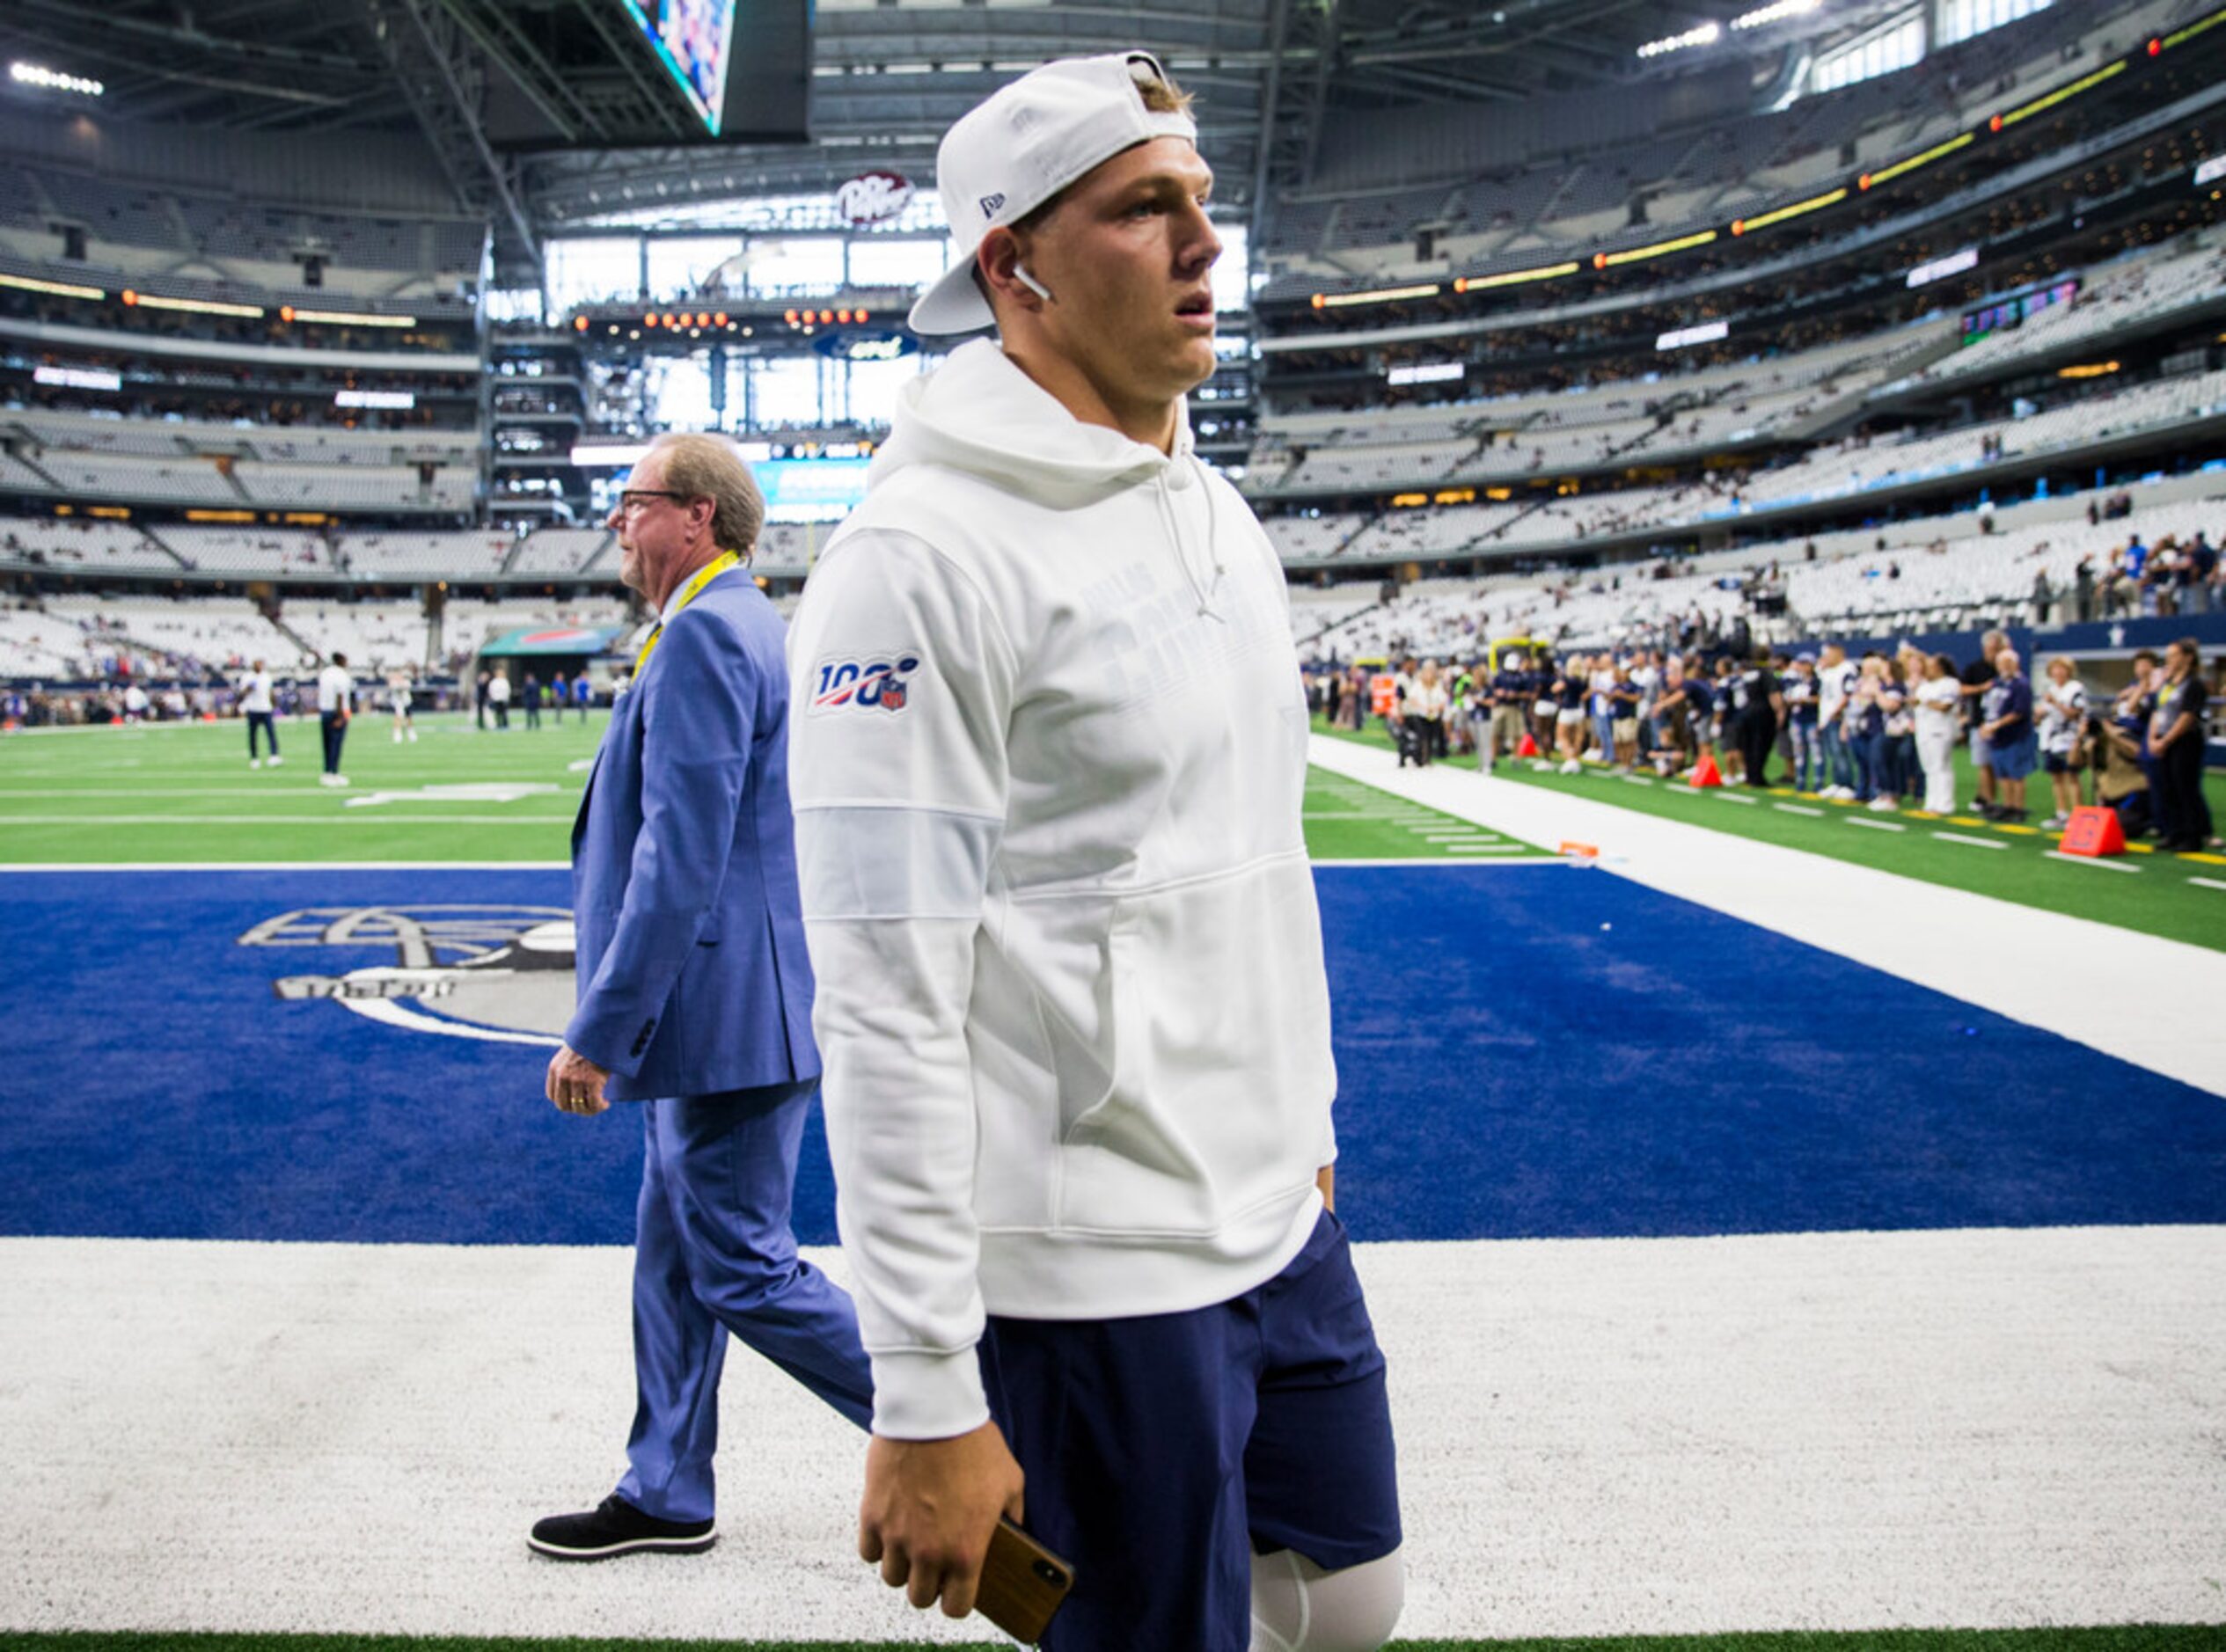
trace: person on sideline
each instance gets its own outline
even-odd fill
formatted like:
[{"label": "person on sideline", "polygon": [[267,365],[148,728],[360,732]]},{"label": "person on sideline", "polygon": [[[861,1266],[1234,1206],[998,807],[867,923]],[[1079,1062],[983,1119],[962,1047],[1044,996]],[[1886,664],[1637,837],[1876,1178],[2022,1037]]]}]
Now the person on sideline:
[{"label": "person on sideline", "polygon": [[1993,766],[1994,749],[1991,742],[1982,736],[1980,727],[1987,720],[1981,702],[1990,691],[1997,675],[1997,655],[2010,646],[2007,635],[2000,631],[1988,631],[1982,637],[1980,656],[1961,672],[1962,691],[1966,698],[1970,731],[1969,754],[1976,773],[1976,796],[1972,807],[1974,812],[1992,819],[1996,800],[1996,776]]},{"label": "person on sideline", "polygon": [[524,715],[524,727],[527,731],[538,730],[540,726],[540,713],[544,691],[536,674],[529,670],[524,674],[521,691],[522,705]]},{"label": "person on sideline", "polygon": [[512,686],[506,669],[495,669],[487,685],[487,703],[494,714],[497,731],[507,731],[509,727],[509,709],[512,696]]},{"label": "person on sideline", "polygon": [[571,685],[571,697],[582,725],[585,726],[589,721],[593,698],[593,684],[588,669],[583,666],[578,672]]},{"label": "person on sideline", "polygon": [[2175,641],[2167,647],[2164,671],[2156,687],[2148,739],[2162,848],[2194,853],[2205,849],[2214,826],[2202,788],[2208,692],[2200,673],[2199,645],[2191,636]]},{"label": "person on sideline", "polygon": [[821,1066],[810,1028],[813,986],[802,927],[787,788],[787,690],[781,620],[743,568],[763,523],[763,498],[733,444],[713,435],[661,436],[633,470],[607,523],[619,535],[621,580],[661,614],[635,663],[636,683],[599,745],[572,835],[578,1005],[544,1078],[546,1098],[565,1114],[593,1117],[614,1101],[638,1101],[645,1145],[633,1272],[633,1346],[638,1398],[623,1480],[596,1509],[538,1521],[529,1546],[553,1558],[589,1561],[644,1550],[695,1553],[714,1543],[718,1394],[729,1331],[861,1428],[871,1414],[870,1373],[849,1297],[797,1254],[789,1214],[802,1130]]},{"label": "person on sideline", "polygon": [[263,763],[258,753],[258,735],[268,744],[270,766],[280,766],[282,762],[274,718],[273,680],[263,659],[253,660],[250,672],[240,681],[239,706],[246,720],[252,769],[260,769]]},{"label": "person on sideline", "polygon": [[1922,677],[1915,692],[1917,757],[1924,778],[1923,809],[1929,813],[1943,816],[1953,814],[1956,807],[1954,757],[1961,716],[1961,690],[1951,662],[1945,654],[1933,654],[1925,658]]},{"label": "person on sideline", "polygon": [[1855,800],[1855,762],[1845,735],[1847,706],[1859,670],[1846,656],[1844,647],[1832,642],[1822,648],[1818,669],[1820,766],[1822,771],[1819,795],[1839,800]]},{"label": "person on sideline", "polygon": [[2087,720],[2087,696],[2067,655],[2052,657],[2046,669],[2050,683],[2039,705],[2039,742],[2044,768],[2050,778],[2054,812],[2043,824],[2045,830],[2059,830],[2069,825],[2071,813],[2080,803],[2078,775],[2072,758]]},{"label": "person on sideline", "polygon": [[318,677],[316,695],[323,749],[323,770],[319,782],[326,786],[344,787],[348,782],[339,768],[353,704],[353,685],[344,653],[334,652]]},{"label": "person on sideline", "polygon": [[1075,1563],[1075,1583],[1043,1643],[1052,1652],[1243,1652],[1253,1644],[1363,1652],[1388,1638],[1404,1597],[1386,1371],[1332,1198],[1334,1073],[1320,923],[1300,825],[1308,727],[1277,553],[1237,492],[1195,456],[1184,396],[1215,370],[1211,183],[1183,98],[1149,55],[1135,52],[1049,63],[992,95],[944,138],[937,176],[957,256],[910,317],[924,335],[998,329],[905,388],[863,501],[822,552],[791,631],[794,800],[842,1234],[874,1362],[876,1407],[860,1519],[860,1553],[916,1606],[965,1615],[1000,1513]]},{"label": "person on sideline", "polygon": [[415,742],[418,738],[412,716],[412,686],[409,672],[399,667],[388,671],[385,679],[388,702],[392,716],[392,739],[395,743]]},{"label": "person on sideline", "polygon": [[2033,731],[2033,695],[2017,652],[2005,645],[1991,656],[1995,676],[1982,698],[1980,732],[1988,752],[1990,768],[1998,789],[1998,803],[1981,807],[1981,812],[1992,819],[2020,823],[2026,818],[2025,780],[2036,764],[2037,744]]}]

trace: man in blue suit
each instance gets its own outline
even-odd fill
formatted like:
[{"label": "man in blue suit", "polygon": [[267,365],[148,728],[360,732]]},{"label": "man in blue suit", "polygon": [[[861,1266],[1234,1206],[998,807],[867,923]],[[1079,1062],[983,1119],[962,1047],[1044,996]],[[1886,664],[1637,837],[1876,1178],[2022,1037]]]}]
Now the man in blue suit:
[{"label": "man in blue suit", "polygon": [[801,1134],[821,1068],[811,1029],[813,986],[801,920],[787,774],[787,680],[782,623],[742,565],[763,523],[763,500],[733,445],[713,436],[663,437],[638,465],[610,519],[622,546],[621,579],[661,611],[597,754],[572,836],[579,1002],[545,1084],[560,1110],[590,1117],[616,1101],[638,1101],[647,1139],[633,1293],[638,1402],[621,1484],[596,1510],[542,1519],[530,1546],[558,1559],[591,1560],[644,1550],[698,1552],[714,1541],[713,1473],[720,1378],[729,1330],[862,1428],[871,1418],[871,1377],[849,1297],[798,1256],[788,1216]]}]

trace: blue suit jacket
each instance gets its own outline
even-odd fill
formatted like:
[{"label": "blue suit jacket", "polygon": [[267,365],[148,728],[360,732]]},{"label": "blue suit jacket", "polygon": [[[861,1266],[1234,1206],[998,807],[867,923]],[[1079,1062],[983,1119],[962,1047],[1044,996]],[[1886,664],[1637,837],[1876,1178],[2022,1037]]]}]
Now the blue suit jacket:
[{"label": "blue suit jacket", "polygon": [[617,1100],[705,1094],[817,1078],[821,1067],[810,1027],[813,986],[802,923],[787,772],[787,685],[783,623],[746,574],[735,570],[716,579],[668,625],[634,685],[619,698],[597,754],[572,836],[578,1002],[565,1042],[613,1075],[605,1094]]}]

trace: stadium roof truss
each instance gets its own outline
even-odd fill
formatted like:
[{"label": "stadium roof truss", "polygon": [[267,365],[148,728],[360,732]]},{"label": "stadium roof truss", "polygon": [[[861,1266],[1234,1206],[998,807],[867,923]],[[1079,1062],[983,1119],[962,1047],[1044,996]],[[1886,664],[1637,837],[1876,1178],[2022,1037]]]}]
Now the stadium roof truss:
[{"label": "stadium roof truss", "polygon": [[[0,51],[106,82],[105,111],[125,121],[272,133],[381,130],[423,136],[462,205],[494,223],[505,263],[536,262],[539,238],[619,214],[757,195],[827,192],[862,171],[889,168],[926,183],[939,135],[960,113],[1020,70],[1051,57],[1146,46],[1201,99],[1202,143],[1226,206],[1252,221],[1256,245],[1268,202],[1309,187],[1340,114],[1433,104],[1476,106],[1604,87],[1676,71],[1682,53],[1649,63],[1637,54],[1645,42],[1730,15],[1728,0],[816,0],[809,144],[703,143],[616,0],[12,0],[0,18]],[[1848,38],[1910,0],[1827,0],[1821,9],[1741,34],[1762,83],[1772,57]]]}]

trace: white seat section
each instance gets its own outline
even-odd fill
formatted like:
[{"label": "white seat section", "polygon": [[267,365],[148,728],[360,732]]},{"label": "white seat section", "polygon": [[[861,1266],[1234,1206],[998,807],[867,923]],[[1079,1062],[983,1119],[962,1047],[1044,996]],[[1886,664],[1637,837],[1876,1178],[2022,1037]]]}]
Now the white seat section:
[{"label": "white seat section", "polygon": [[1302,640],[1302,651],[1315,658],[1426,657],[1470,659],[1491,641],[1523,637],[1559,648],[1608,647],[1694,612],[1720,625],[1743,610],[1746,603],[1739,590],[1720,588],[1715,574],[1659,577],[1671,565],[1641,565],[1541,579],[1417,581],[1389,603],[1366,606],[1342,623]]},{"label": "white seat section", "polygon": [[178,563],[135,526],[125,523],[89,519],[17,518],[0,523],[0,561],[65,569],[117,572],[177,570]]},{"label": "white seat section", "polygon": [[447,531],[348,532],[339,541],[346,570],[359,578],[416,577],[472,580],[491,578],[500,574],[509,558],[515,542],[507,531],[497,530],[468,530]]},{"label": "white seat section", "polygon": [[1969,609],[2028,613],[2037,575],[2044,574],[2059,596],[2071,590],[2080,559],[2088,558],[2096,581],[2103,580],[2113,552],[2122,548],[2137,531],[2149,545],[2203,530],[2217,544],[2226,528],[2226,481],[2220,482],[2221,497],[2144,506],[2126,517],[2091,524],[2078,516],[1997,534],[1846,556],[1834,561],[1793,567],[1786,581],[1789,607],[1812,627],[1893,617],[1907,621],[1943,610]]},{"label": "white seat section", "polygon": [[[508,564],[510,574],[563,574],[577,573],[604,552],[606,546],[615,545],[615,535],[603,528],[538,528],[518,544]],[[617,571],[615,553],[607,559],[610,573]]]},{"label": "white seat section", "polygon": [[264,527],[260,525],[163,524],[151,530],[193,569],[206,573],[238,574],[267,578],[332,574],[336,569],[331,541],[321,530]]},{"label": "white seat section", "polygon": [[141,671],[163,676],[192,667],[203,676],[241,669],[256,658],[263,658],[275,669],[292,669],[300,663],[298,649],[243,596],[183,600],[152,597],[72,596],[48,597],[45,604],[49,617],[77,630],[80,663],[89,664],[101,654],[125,648],[136,659]]}]

